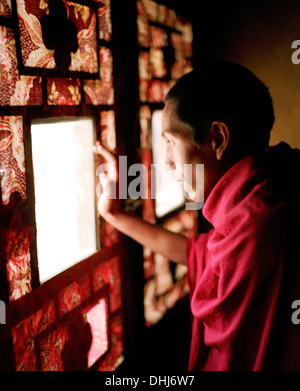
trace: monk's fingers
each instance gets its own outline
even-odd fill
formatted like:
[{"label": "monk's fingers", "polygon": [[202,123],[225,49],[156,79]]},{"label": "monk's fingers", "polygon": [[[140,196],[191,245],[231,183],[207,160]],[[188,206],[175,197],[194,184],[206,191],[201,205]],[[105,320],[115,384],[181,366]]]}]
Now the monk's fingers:
[{"label": "monk's fingers", "polygon": [[99,141],[96,141],[95,145],[93,148],[93,152],[98,155],[102,156],[106,161],[111,163],[116,164],[116,158],[114,154],[101,145]]},{"label": "monk's fingers", "polygon": [[[99,199],[102,195],[103,194],[108,192],[108,181],[107,176],[104,172],[103,174],[99,175],[99,179],[98,183],[96,187],[96,194]],[[106,179],[104,178],[105,176],[106,178]]]}]

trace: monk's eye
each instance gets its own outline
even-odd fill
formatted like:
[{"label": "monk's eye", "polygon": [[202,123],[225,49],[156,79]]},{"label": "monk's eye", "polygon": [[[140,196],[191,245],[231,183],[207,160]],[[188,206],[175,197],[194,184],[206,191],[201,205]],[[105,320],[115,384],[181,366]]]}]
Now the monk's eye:
[{"label": "monk's eye", "polygon": [[175,144],[173,140],[167,140],[167,144],[171,146],[175,146],[173,145]]}]

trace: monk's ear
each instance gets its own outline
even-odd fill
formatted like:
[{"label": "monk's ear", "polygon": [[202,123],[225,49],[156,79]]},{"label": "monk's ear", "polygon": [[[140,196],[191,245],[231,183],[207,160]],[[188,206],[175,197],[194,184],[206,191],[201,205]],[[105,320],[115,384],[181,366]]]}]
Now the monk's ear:
[{"label": "monk's ear", "polygon": [[215,153],[215,155],[217,160],[222,160],[223,157],[226,150],[228,149],[230,137],[230,128],[224,122],[218,121],[214,121],[212,124],[211,129],[211,133],[212,147]]}]

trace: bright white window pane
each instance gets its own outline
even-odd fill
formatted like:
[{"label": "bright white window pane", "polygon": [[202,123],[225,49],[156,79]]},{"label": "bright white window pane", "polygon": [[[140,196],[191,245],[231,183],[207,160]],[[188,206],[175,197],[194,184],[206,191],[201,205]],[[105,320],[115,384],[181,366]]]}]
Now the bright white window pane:
[{"label": "bright white window pane", "polygon": [[182,189],[175,180],[172,171],[167,171],[165,168],[165,163],[164,154],[165,156],[164,141],[161,135],[162,110],[157,110],[153,112],[152,121],[152,135],[153,157],[153,162],[156,166],[155,175],[155,206],[156,214],[159,218],[163,216],[184,204],[184,194]]},{"label": "bright white window pane", "polygon": [[36,220],[37,232],[37,250],[40,279],[43,282],[56,275],[67,268],[90,255],[97,250],[96,227],[95,190],[94,159],[92,148],[94,144],[94,125],[93,120],[87,118],[62,121],[52,120],[32,124],[31,128],[32,146],[32,154],[34,174]]}]

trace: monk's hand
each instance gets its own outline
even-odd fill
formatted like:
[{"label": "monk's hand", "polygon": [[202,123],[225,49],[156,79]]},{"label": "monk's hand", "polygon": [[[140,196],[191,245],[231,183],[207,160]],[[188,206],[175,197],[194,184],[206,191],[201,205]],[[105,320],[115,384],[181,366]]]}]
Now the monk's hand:
[{"label": "monk's hand", "polygon": [[97,197],[98,199],[97,204],[97,208],[101,216],[106,218],[110,215],[116,214],[121,208],[120,202],[117,198],[118,172],[117,160],[116,156],[101,145],[99,141],[95,141],[97,142],[93,148],[93,152],[103,158],[104,162],[97,167],[96,175],[100,178],[96,190]]}]

